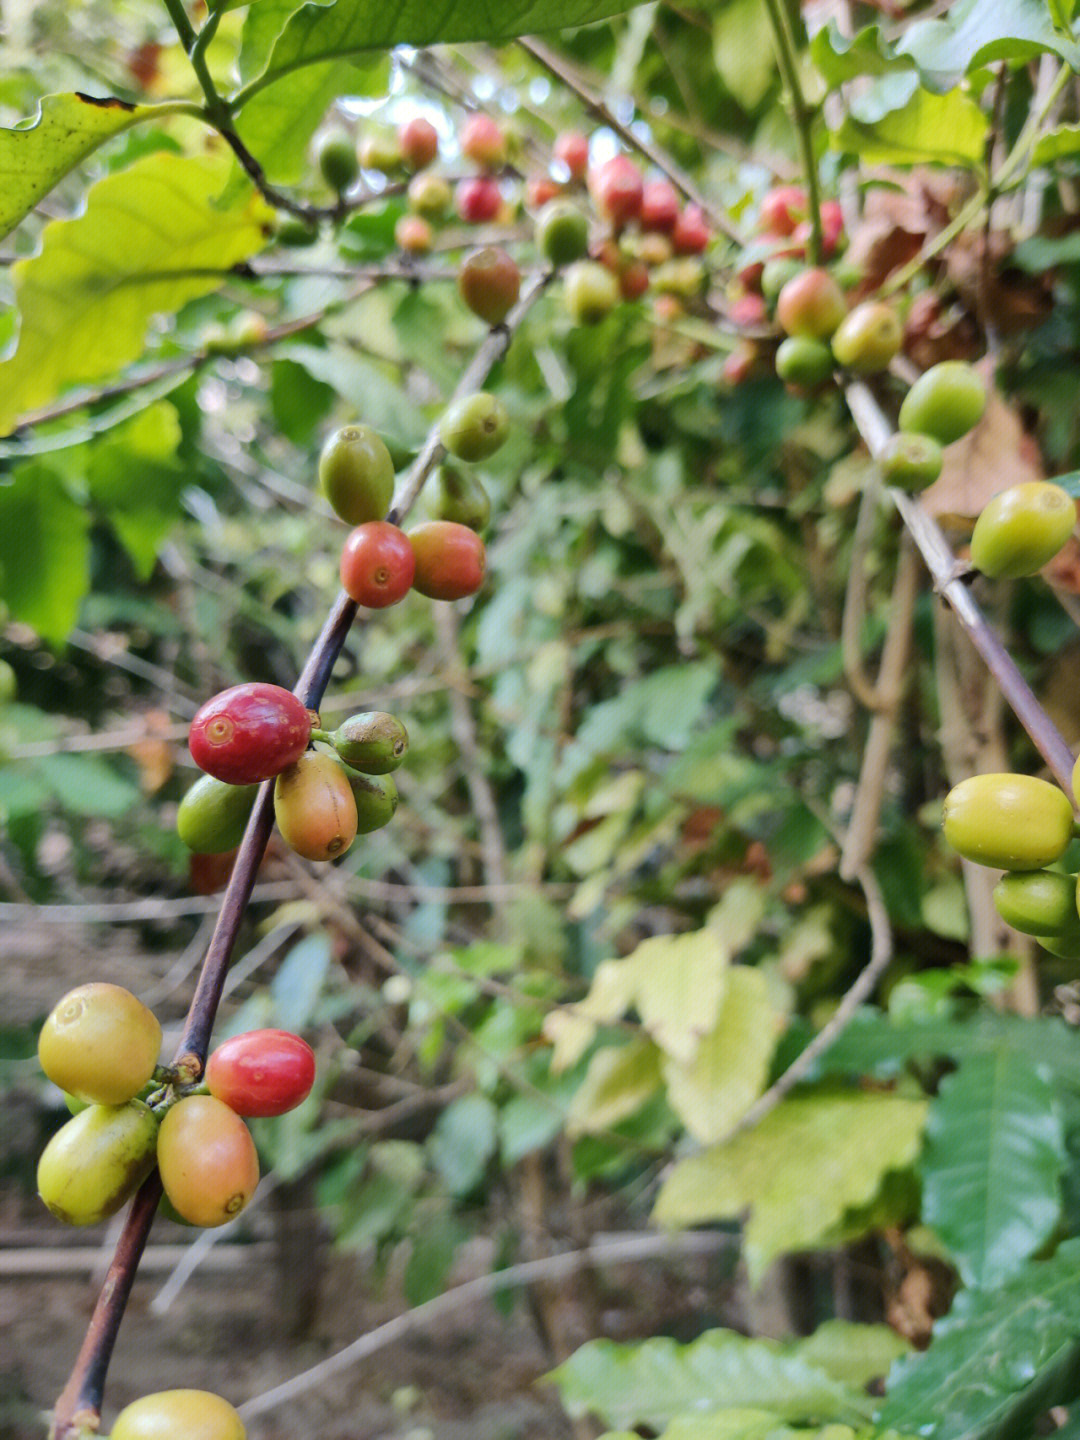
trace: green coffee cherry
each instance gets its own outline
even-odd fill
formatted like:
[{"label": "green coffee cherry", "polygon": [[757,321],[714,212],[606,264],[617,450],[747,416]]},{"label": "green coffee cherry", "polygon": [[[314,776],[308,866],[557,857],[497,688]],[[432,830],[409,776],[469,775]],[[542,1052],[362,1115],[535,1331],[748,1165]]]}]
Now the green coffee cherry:
[{"label": "green coffee cherry", "polygon": [[0,705],[7,704],[15,699],[17,687],[16,673],[8,662],[0,659]]},{"label": "green coffee cherry", "polygon": [[902,432],[928,434],[944,446],[954,442],[969,432],[980,421],[986,405],[987,395],[983,381],[971,365],[961,361],[944,361],[923,373],[911,387],[901,406],[898,423]]},{"label": "green coffee cherry", "polygon": [[1073,808],[1065,794],[1054,785],[1034,777],[1012,774],[988,774],[967,778],[950,791],[944,803],[943,826],[946,841],[964,858],[995,869],[1024,871],[1045,869],[1060,858],[1073,836]]},{"label": "green coffee cherry", "polygon": [[358,834],[368,833],[383,827],[392,819],[398,804],[398,794],[396,784],[390,774],[383,774],[378,776],[362,774],[345,766],[345,770],[356,804]]},{"label": "green coffee cherry", "polygon": [[1011,872],[1003,876],[994,887],[993,900],[998,913],[1007,924],[1024,934],[1053,937],[1080,931],[1080,912],[1077,905],[1077,876],[1045,870]]},{"label": "green coffee cherry", "polygon": [[588,222],[583,212],[572,202],[556,199],[547,203],[539,212],[536,223],[536,244],[542,255],[554,266],[562,267],[582,258],[588,253]]},{"label": "green coffee cherry", "polygon": [[40,1158],[37,1170],[38,1191],[44,1203],[57,1218],[71,1225],[94,1225],[116,1213],[153,1169],[158,1125],[157,1116],[138,1099],[116,1106],[92,1105],[73,1117],[51,1138]]},{"label": "green coffee cherry", "polygon": [[464,525],[481,534],[489,524],[491,512],[490,498],[480,480],[475,475],[462,472],[452,466],[440,466],[431,485],[428,509],[432,519],[445,520]]},{"label": "green coffee cherry", "polygon": [[777,375],[787,383],[805,387],[815,387],[823,383],[832,376],[835,364],[832,350],[826,342],[802,336],[793,336],[784,340],[778,348],[775,360]]},{"label": "green coffee cherry", "polygon": [[394,468],[389,452],[379,435],[368,425],[357,423],[345,426],[332,433],[323,446],[318,465],[318,480],[321,491],[340,518],[353,526],[384,518],[392,501],[394,486]]},{"label": "green coffee cherry", "polygon": [[477,461],[490,457],[504,444],[509,432],[509,418],[505,407],[499,398],[486,392],[478,392],[454,402],[442,417],[438,427],[439,439],[449,453],[464,461]]},{"label": "green coffee cherry", "polygon": [[349,717],[328,738],[339,756],[349,767],[368,775],[384,775],[398,768],[405,759],[409,744],[406,728],[398,718],[386,712],[366,712]]},{"label": "green coffee cherry", "polygon": [[347,191],[359,175],[359,162],[355,146],[348,132],[337,127],[323,135],[316,146],[316,160],[324,180],[339,195]]},{"label": "green coffee cherry", "polygon": [[258,785],[234,785],[221,781],[210,775],[203,775],[190,788],[180,803],[177,814],[177,832],[184,845],[197,854],[220,854],[231,850],[240,844],[258,792]]},{"label": "green coffee cherry", "polygon": [[900,489],[914,491],[925,489],[936,481],[942,471],[943,451],[938,441],[927,435],[897,432],[891,436],[877,457],[878,464],[884,483]]},{"label": "green coffee cherry", "polygon": [[971,541],[971,562],[976,569],[993,578],[1017,578],[1034,575],[1059,553],[1072,533],[1076,522],[1076,503],[1062,487],[1049,482],[1032,481],[1010,487],[992,498],[976,521]]}]

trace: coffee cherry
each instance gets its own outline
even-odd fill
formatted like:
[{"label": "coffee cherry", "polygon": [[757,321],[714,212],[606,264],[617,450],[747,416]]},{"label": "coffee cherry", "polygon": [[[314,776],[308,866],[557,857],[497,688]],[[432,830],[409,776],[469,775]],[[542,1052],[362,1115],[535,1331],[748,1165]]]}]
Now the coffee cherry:
[{"label": "coffee cherry", "polygon": [[840,365],[857,374],[875,373],[885,369],[900,350],[903,336],[901,323],[894,309],[883,302],[866,301],[857,306],[842,319],[831,340],[833,354]]},{"label": "coffee cherry", "polygon": [[670,261],[675,254],[670,237],[654,230],[640,236],[636,246],[636,257],[649,267],[655,267]]},{"label": "coffee cherry", "polygon": [[504,444],[509,432],[509,417],[505,407],[499,398],[486,392],[477,392],[458,400],[449,407],[439,422],[438,431],[439,440],[448,452],[460,459],[471,462],[489,458]]},{"label": "coffee cherry", "polygon": [[383,608],[402,600],[412,585],[414,565],[412,550],[404,534],[398,527],[383,521],[369,521],[356,527],[347,538],[341,555],[340,572],[342,586],[353,600],[368,608]]},{"label": "coffee cherry", "polygon": [[828,272],[814,266],[801,271],[784,285],[777,299],[776,318],[782,329],[789,335],[798,335],[820,340],[829,340],[846,315],[846,302],[838,284]]},{"label": "coffee cherry", "polygon": [[640,170],[628,156],[619,153],[589,173],[588,179],[589,187],[598,210],[617,230],[638,217],[642,203],[644,183]]},{"label": "coffee cherry", "polygon": [[113,1423],[109,1440],[246,1440],[246,1431],[237,1411],[221,1397],[206,1391],[186,1389],[177,1389],[144,1396],[125,1407]]},{"label": "coffee cherry", "polygon": [[943,827],[946,840],[963,858],[1001,870],[1040,870],[1054,863],[1065,851],[1073,835],[1073,809],[1067,797],[1056,786],[1035,777],[1010,774],[988,774],[968,778],[950,790],[944,804]]},{"label": "coffee cherry", "polygon": [[458,289],[465,303],[471,311],[492,327],[501,323],[516,303],[520,293],[521,273],[517,264],[505,250],[499,247],[489,246],[473,252],[465,258],[458,274]]},{"label": "coffee cherry", "polygon": [[1047,870],[1009,872],[999,880],[993,890],[994,905],[1002,919],[1014,929],[1029,935],[1053,937],[1080,932],[1080,914],[1077,907],[1077,877]]},{"label": "coffee cherry", "polygon": [[350,788],[336,757],[312,750],[276,778],[274,794],[275,819],[282,837],[295,852],[310,860],[325,861],[337,858],[349,849],[356,836],[356,812]]},{"label": "coffee cherry", "polygon": [[434,233],[428,220],[417,214],[407,214],[399,217],[395,224],[394,233],[395,242],[400,249],[411,255],[429,254],[434,244]]},{"label": "coffee cherry", "polygon": [[915,381],[901,405],[898,423],[901,431],[928,434],[944,446],[954,442],[970,431],[982,417],[987,397],[983,381],[971,365],[962,361],[944,361],[930,368]]},{"label": "coffee cherry", "polygon": [[407,204],[413,212],[430,221],[442,221],[449,213],[453,203],[453,192],[448,181],[440,175],[428,172],[416,175],[410,180],[407,191]]},{"label": "coffee cherry", "polygon": [[135,1096],[151,1078],[159,1057],[162,1038],[161,1025],[151,1011],[126,988],[105,982],[89,982],[70,991],[53,1007],[38,1037],[38,1058],[45,1075],[59,1088],[90,1104],[119,1105]]},{"label": "coffee cherry", "polygon": [[804,336],[791,336],[782,342],[776,353],[776,370],[779,377],[787,383],[801,387],[813,388],[823,383],[832,376],[835,362],[832,351],[827,343]]},{"label": "coffee cherry", "polygon": [[901,489],[915,491],[924,489],[933,483],[941,473],[943,458],[942,446],[928,435],[896,432],[891,436],[877,457],[880,472],[885,483]]},{"label": "coffee cherry", "polygon": [[437,470],[430,493],[429,510],[432,519],[450,521],[467,526],[481,534],[490,522],[491,502],[481,481],[474,474],[466,474],[450,466],[443,465]]},{"label": "coffee cherry", "polygon": [[360,167],[356,149],[349,134],[341,128],[326,132],[317,143],[316,160],[323,178],[330,187],[340,195],[347,191],[358,177]]},{"label": "coffee cherry", "polygon": [[1076,502],[1064,489],[1050,482],[1034,481],[1012,486],[993,497],[977,519],[971,539],[971,561],[976,569],[994,578],[1017,578],[1036,574],[1061,550],[1072,533],[1076,523]]},{"label": "coffee cherry", "polygon": [[394,488],[394,468],[389,452],[378,434],[369,425],[351,424],[337,430],[328,437],[321,451],[318,466],[319,488],[340,518],[354,526],[384,517],[390,505]]},{"label": "coffee cherry", "polygon": [[786,284],[804,269],[801,261],[789,255],[773,256],[766,261],[762,269],[760,286],[762,294],[766,299],[775,301]]},{"label": "coffee cherry", "polygon": [[555,266],[562,267],[584,257],[588,251],[588,224],[585,216],[573,202],[562,200],[553,200],[540,211],[536,225],[536,244],[543,256]]},{"label": "coffee cherry", "polygon": [[458,181],[455,193],[455,203],[458,215],[463,222],[473,224],[492,222],[498,215],[503,201],[497,180],[489,176],[473,176]]},{"label": "coffee cherry", "polygon": [[568,312],[576,324],[597,324],[607,316],[620,300],[619,280],[607,267],[597,261],[581,259],[570,266],[566,272],[564,284],[564,300]]},{"label": "coffee cherry", "polygon": [[467,117],[462,127],[459,140],[461,152],[464,156],[485,169],[492,170],[502,167],[507,157],[507,142],[504,132],[493,118],[481,112],[475,112]]},{"label": "coffee cherry", "polygon": [[644,182],[638,219],[642,229],[669,233],[673,230],[680,213],[679,197],[673,185],[666,179],[655,179]]},{"label": "coffee cherry", "polygon": [[580,181],[584,179],[588,171],[589,143],[587,136],[578,132],[563,132],[556,136],[553,146],[553,154],[555,159],[567,168],[571,180]]},{"label": "coffee cherry", "polygon": [[422,170],[432,163],[438,157],[439,143],[438,132],[433,124],[422,116],[414,116],[398,127],[398,148],[407,167],[414,171]]},{"label": "coffee cherry", "polygon": [[319,237],[318,228],[299,217],[287,216],[278,222],[275,232],[275,237],[278,243],[293,248],[300,248],[314,245]]},{"label": "coffee cherry", "polygon": [[297,1107],[310,1093],[315,1077],[315,1057],[311,1048],[301,1037],[280,1029],[265,1029],[232,1036],[210,1054],[203,1077],[212,1096],[225,1104],[238,1115],[250,1117],[278,1116]]},{"label": "coffee cherry", "polygon": [[697,255],[703,253],[707,247],[710,239],[710,231],[704,214],[700,207],[690,204],[678,216],[670,232],[673,250],[676,255]]},{"label": "coffee cherry", "polygon": [[411,530],[408,536],[416,558],[414,588],[431,599],[456,600],[476,593],[482,586],[485,574],[486,554],[483,540],[469,527],[451,522],[435,520],[423,523]]},{"label": "coffee cherry", "polygon": [[388,176],[392,176],[399,173],[403,167],[404,161],[397,132],[386,127],[375,127],[362,137],[359,147],[359,160],[363,169]]},{"label": "coffee cherry", "polygon": [[158,1128],[157,1116],[140,1100],[131,1099],[120,1105],[92,1105],[66,1122],[47,1144],[37,1166],[37,1189],[42,1200],[53,1215],[65,1223],[78,1226],[94,1225],[118,1212],[153,1169]]},{"label": "coffee cherry", "polygon": [[278,685],[251,682],[229,688],[205,702],[193,719],[189,734],[189,750],[200,769],[229,784],[250,785],[271,778],[297,759],[307,747],[313,722],[307,709],[297,697]]},{"label": "coffee cherry", "polygon": [[210,1228],[225,1224],[242,1211],[253,1195],[259,1181],[259,1162],[253,1140],[243,1120],[227,1105],[210,1095],[191,1095],[177,1101],[165,1114],[158,1133],[157,1160],[164,1190],[175,1209],[190,1224]]},{"label": "coffee cherry", "polygon": [[776,236],[788,236],[792,234],[800,220],[806,215],[808,199],[804,188],[796,185],[784,185],[772,189],[764,196],[759,209],[758,228],[764,233]]},{"label": "coffee cherry", "polygon": [[767,312],[765,302],[762,296],[751,292],[737,297],[730,305],[728,315],[730,322],[739,328],[751,328],[765,324],[767,320]]},{"label": "coffee cherry", "polygon": [[684,300],[694,300],[701,294],[706,278],[705,268],[699,257],[687,255],[676,257],[656,268],[652,276],[653,288],[663,294],[674,295]]},{"label": "coffee cherry", "polygon": [[397,769],[405,760],[409,743],[406,728],[398,718],[387,712],[366,712],[349,717],[328,737],[339,758],[352,768],[366,774],[382,775]]},{"label": "coffee cherry", "polygon": [[13,667],[6,661],[0,659],[0,705],[6,705],[15,699],[17,691],[17,679]]},{"label": "coffee cherry", "polygon": [[357,809],[357,833],[366,834],[384,827],[394,816],[398,803],[398,791],[392,775],[370,776],[345,767],[346,774]]}]

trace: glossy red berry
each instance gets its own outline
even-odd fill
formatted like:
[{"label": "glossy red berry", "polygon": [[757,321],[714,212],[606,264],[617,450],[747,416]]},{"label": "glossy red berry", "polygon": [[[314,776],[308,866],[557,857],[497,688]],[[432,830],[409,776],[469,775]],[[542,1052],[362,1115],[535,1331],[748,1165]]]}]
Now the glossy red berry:
[{"label": "glossy red berry", "polygon": [[562,191],[562,186],[548,175],[543,174],[530,176],[526,181],[524,202],[528,210],[538,211],[558,196]]},{"label": "glossy red berry", "polygon": [[402,124],[398,131],[398,143],[403,160],[410,169],[416,171],[422,170],[437,158],[439,146],[438,132],[433,124],[422,116],[415,116]]},{"label": "glossy red berry", "polygon": [[670,181],[662,178],[648,181],[643,186],[639,217],[639,223],[643,229],[670,233],[675,225],[680,213],[680,205],[678,195]]},{"label": "glossy red berry", "polygon": [[506,138],[502,129],[492,117],[479,111],[468,116],[462,127],[460,135],[460,148],[464,156],[486,169],[495,169],[504,164],[507,154]]},{"label": "glossy red berry", "polygon": [[521,272],[516,262],[503,248],[489,246],[473,252],[464,259],[458,274],[458,287],[463,300],[470,310],[489,325],[496,325],[502,322],[517,301],[521,285]]},{"label": "glossy red berry", "polygon": [[805,216],[808,202],[805,190],[799,185],[786,185],[772,188],[763,198],[759,211],[759,229],[768,235],[781,236],[792,235],[801,219]]},{"label": "glossy red berry", "polygon": [[848,311],[843,293],[832,275],[821,268],[810,267],[803,270],[786,283],[778,296],[776,314],[779,325],[789,335],[798,335],[826,341],[834,334]]},{"label": "glossy red berry", "polygon": [[687,255],[700,254],[708,247],[710,232],[704,213],[698,206],[688,205],[678,216],[670,233],[673,249],[677,255]]},{"label": "glossy red berry", "polygon": [[606,161],[589,174],[589,186],[598,210],[617,228],[621,228],[638,217],[642,203],[644,183],[640,170],[628,156],[619,154]]},{"label": "glossy red berry", "polygon": [[411,587],[415,563],[408,539],[400,528],[385,521],[372,521],[355,527],[345,542],[340,563],[341,584],[353,600],[367,608],[384,608],[401,600]]},{"label": "glossy red berry", "polygon": [[472,224],[486,223],[495,219],[501,207],[502,199],[498,183],[492,176],[472,176],[459,181],[455,193],[455,203],[458,215],[462,221]]},{"label": "glossy red berry", "polygon": [[241,1116],[263,1117],[280,1115],[298,1106],[309,1094],[315,1078],[315,1058],[312,1049],[301,1037],[280,1029],[265,1029],[234,1035],[212,1052],[207,1062],[204,1078],[211,1094]]},{"label": "glossy red berry", "polygon": [[206,702],[195,715],[189,731],[189,750],[200,769],[218,779],[234,785],[249,785],[271,778],[296,761],[308,746],[313,719],[301,700],[281,686],[252,682],[229,688]]},{"label": "glossy red berry", "polygon": [[448,521],[430,521],[415,527],[408,536],[416,558],[414,588],[430,598],[441,600],[457,600],[476,593],[482,586],[485,574],[486,556],[484,542],[476,532],[467,526]]},{"label": "glossy red berry", "polygon": [[553,150],[554,158],[567,168],[571,180],[580,181],[584,179],[588,169],[589,151],[589,142],[587,136],[579,132],[561,132],[554,141]]}]

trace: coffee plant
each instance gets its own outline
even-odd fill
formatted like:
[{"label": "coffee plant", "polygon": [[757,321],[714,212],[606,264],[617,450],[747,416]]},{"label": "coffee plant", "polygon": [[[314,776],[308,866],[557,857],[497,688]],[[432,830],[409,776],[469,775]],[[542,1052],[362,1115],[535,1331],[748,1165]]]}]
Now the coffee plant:
[{"label": "coffee plant", "polygon": [[[686,4],[577,0],[390,6],[367,0],[43,0],[3,7],[0,233],[0,923],[13,938],[0,1089],[35,1120],[5,1159],[13,1214],[103,1232],[113,1257],[59,1396],[32,1391],[27,1432],[65,1440],[257,1440],[271,1415],[418,1324],[499,1292],[527,1291],[567,1433],[616,1440],[1019,1440],[1080,1437],[1080,774],[1074,760],[1080,595],[1080,21],[1075,0],[691,0]],[[354,1250],[396,1283],[408,1312],[278,1386],[209,1391],[210,1346],[190,1349],[190,1389],[145,1370],[128,1404],[105,1397],[110,1364],[154,1224],[255,1235],[266,1196],[293,1192],[310,1208],[305,1279]],[[721,1256],[709,1284],[679,1285],[674,1318],[604,1304],[606,1263],[658,1264],[681,1247]],[[20,958],[27,928],[68,916],[98,937]],[[347,1408],[289,1415],[288,1433],[361,1434]],[[480,1236],[490,1270],[458,1286],[452,1268]],[[137,972],[125,924],[160,970]]]}]

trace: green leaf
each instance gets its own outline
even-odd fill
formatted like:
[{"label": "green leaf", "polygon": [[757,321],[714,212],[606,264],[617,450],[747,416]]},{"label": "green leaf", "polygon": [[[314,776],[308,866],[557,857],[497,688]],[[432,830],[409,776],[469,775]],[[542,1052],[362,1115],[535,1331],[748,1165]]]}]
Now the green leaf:
[{"label": "green leaf", "polygon": [[477,5],[476,0],[448,0],[435,6],[424,0],[405,0],[390,6],[379,0],[339,0],[330,4],[305,3],[290,17],[272,48],[265,74],[283,75],[302,67],[405,45],[420,47],[441,43],[483,42],[496,43],[522,35],[592,23],[633,8],[634,0],[510,0],[506,3]]},{"label": "green leaf", "polygon": [[875,108],[883,113],[871,120],[864,117],[869,113],[865,99],[860,118],[852,110],[832,137],[833,148],[857,154],[864,163],[905,164],[930,163],[961,166],[978,166],[983,159],[988,120],[975,102],[959,90],[940,96],[918,88],[907,98],[914,77],[898,74],[877,82],[879,98],[890,94],[898,83],[898,105],[888,98]]},{"label": "green leaf", "polygon": [[943,91],[953,88],[969,72],[997,61],[1023,62],[1046,51],[1059,55],[1072,69],[1080,69],[1080,47],[1056,30],[1044,0],[998,0],[990,6],[983,0],[958,0],[943,19],[925,19],[911,24],[896,49],[913,57],[927,86]]},{"label": "green leaf", "polygon": [[73,500],[58,476],[42,462],[34,462],[15,471],[14,483],[0,489],[0,593],[15,617],[33,627],[45,640],[54,645],[63,644],[76,622],[80,604],[89,587],[89,519],[84,509]]},{"label": "green leaf", "polygon": [[923,1218],[951,1250],[966,1284],[990,1287],[1017,1272],[1054,1231],[1061,1208],[1060,1175],[1066,1159],[1062,1123],[1054,1108],[1054,1090],[1029,1058],[1004,1046],[966,1059],[958,1070],[945,1077],[928,1114],[925,1147],[921,1167],[924,1187]]},{"label": "green leaf", "polygon": [[930,1440],[1026,1440],[1035,1433],[1034,1419],[1051,1406],[1071,1403],[1080,1393],[1080,1240],[1065,1241],[1051,1260],[1031,1263],[1004,1284],[991,1290],[961,1291],[949,1315],[935,1325],[932,1343],[926,1352],[901,1359],[891,1372],[887,1386],[887,1400],[876,1420],[881,1424],[914,1431]]},{"label": "green leaf", "polygon": [[308,167],[309,142],[332,102],[341,94],[376,96],[385,93],[390,75],[389,55],[381,55],[360,65],[348,60],[333,60],[298,70],[289,67],[245,104],[237,119],[237,129],[250,150],[258,156],[269,179],[280,184],[294,184],[303,178]]},{"label": "green leaf", "polygon": [[767,9],[757,0],[734,0],[716,16],[713,27],[713,47],[717,69],[726,88],[744,109],[753,111],[766,96],[776,74],[776,59]]},{"label": "green leaf", "polygon": [[689,1062],[716,1021],[729,979],[728,955],[717,933],[709,928],[684,934],[656,936],[644,940],[621,964],[632,967],[636,980],[634,1001],[644,1027],[659,1047],[677,1060]]},{"label": "green leaf", "polygon": [[887,1375],[892,1365],[911,1348],[908,1342],[888,1325],[864,1325],[837,1319],[823,1322],[801,1345],[801,1353],[804,1359],[818,1366],[835,1379],[860,1390]]},{"label": "green leaf", "polygon": [[125,813],[138,801],[140,792],[136,784],[122,776],[101,757],[88,754],[60,753],[42,758],[37,762],[37,769],[67,811],[89,817],[115,818]]},{"label": "green leaf", "polygon": [[657,1091],[661,1083],[660,1052],[651,1042],[643,1038],[635,1038],[623,1046],[607,1046],[592,1056],[585,1078],[570,1104],[566,1118],[566,1131],[571,1137],[604,1132],[636,1113]]},{"label": "green leaf", "polygon": [[[1038,138],[1032,153],[1032,165],[1048,165],[1061,158],[1069,158],[1080,152],[1080,126],[1073,124],[1061,124]],[[1077,258],[1076,253],[1077,238],[1075,234],[1051,237],[1032,236],[1016,248],[1030,254],[1029,247],[1046,247],[1037,252],[1039,269],[1061,260],[1073,261]],[[1031,259],[1018,261],[1027,268],[1037,268]]]},{"label": "green leaf", "polygon": [[110,521],[128,551],[141,578],[147,581],[154,567],[161,543],[181,514],[180,493],[188,475],[176,458],[182,432],[175,407],[162,400],[118,427],[93,450],[86,474],[92,498],[108,512]]},{"label": "green leaf", "polygon": [[812,38],[810,49],[811,57],[831,89],[835,88],[853,79],[866,75],[882,75],[912,68],[909,60],[897,57],[890,52],[878,26],[867,27],[851,38],[844,36],[833,19]]},{"label": "green leaf", "polygon": [[465,1230],[451,1211],[441,1207],[437,1212],[417,1214],[413,1219],[410,1254],[403,1279],[406,1298],[410,1306],[420,1305],[440,1294],[458,1246],[467,1238]]},{"label": "green leaf", "polygon": [[320,931],[305,937],[289,950],[271,982],[270,992],[274,1005],[275,1023],[280,1027],[294,1032],[302,1029],[310,1021],[324,987],[332,956],[330,940],[325,932]]},{"label": "green leaf", "polygon": [[159,105],[134,105],[113,97],[97,98],[78,93],[45,95],[35,116],[9,128],[0,129],[0,237],[7,235],[52,188],[65,175],[105,141],[139,123],[190,110],[190,106],[179,102]]},{"label": "green leaf", "polygon": [[392,449],[413,450],[418,448],[425,437],[426,429],[420,409],[382,369],[370,360],[353,352],[342,342],[331,342],[325,348],[299,343],[278,348],[277,355],[302,366],[312,378],[329,386],[352,406]]},{"label": "green leaf", "polygon": [[689,1063],[671,1054],[665,1056],[663,1070],[669,1102],[695,1139],[705,1144],[714,1144],[727,1136],[764,1089],[778,1035],[780,1018],[771,1004],[767,979],[761,971],[738,965],[729,969],[726,991],[716,1026],[701,1042]]},{"label": "green leaf", "polygon": [[706,1332],[685,1346],[665,1336],[632,1345],[597,1339],[584,1345],[548,1376],[558,1387],[564,1405],[574,1419],[594,1412],[610,1427],[645,1426],[660,1429],[679,1416],[692,1415],[700,1422],[723,1412],[754,1410],[770,1414],[774,1425],[780,1420],[818,1422],[857,1419],[869,1411],[865,1398],[803,1357],[803,1341],[782,1342],[748,1338],[723,1329]]},{"label": "green leaf", "polygon": [[432,1161],[453,1194],[461,1196],[473,1190],[482,1178],[497,1143],[497,1115],[494,1105],[484,1096],[472,1093],[454,1101],[440,1114],[429,1142],[429,1153]]},{"label": "green leaf", "polygon": [[847,1211],[869,1203],[887,1173],[910,1165],[918,1153],[927,1103],[884,1094],[843,1092],[805,1095],[786,1100],[749,1132],[674,1165],[662,1187],[652,1215],[658,1225],[679,1227],[738,1217],[749,1207],[751,1214],[745,1231],[748,1268],[755,1283],[776,1255],[814,1248]]},{"label": "green leaf", "polygon": [[158,151],[95,184],[88,193],[86,210],[80,217],[47,225],[40,254],[12,266],[21,319],[19,343],[13,357],[0,364],[0,433],[8,433],[22,413],[53,399],[65,386],[107,378],[142,352],[148,325],[155,314],[176,312],[186,301],[221,288],[226,276],[198,270],[221,271],[258,250],[265,243],[269,210],[247,185],[227,209],[216,202],[231,165],[226,155],[187,157]]}]

